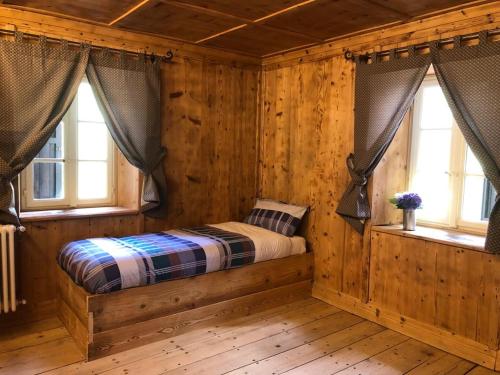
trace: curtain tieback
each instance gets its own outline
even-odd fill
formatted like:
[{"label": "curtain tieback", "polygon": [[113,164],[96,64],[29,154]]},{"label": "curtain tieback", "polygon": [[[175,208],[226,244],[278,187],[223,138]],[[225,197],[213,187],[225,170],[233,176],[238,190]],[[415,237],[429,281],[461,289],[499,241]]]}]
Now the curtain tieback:
[{"label": "curtain tieback", "polygon": [[354,154],[351,153],[348,157],[346,161],[347,167],[352,180],[352,183],[357,186],[364,186],[366,185],[368,181],[367,177],[363,174],[359,174],[355,169],[354,162]]},{"label": "curtain tieback", "polygon": [[155,163],[149,168],[142,170],[143,174],[146,175],[151,175],[155,169],[159,166],[166,154],[166,149],[165,147],[161,147],[161,152]]}]

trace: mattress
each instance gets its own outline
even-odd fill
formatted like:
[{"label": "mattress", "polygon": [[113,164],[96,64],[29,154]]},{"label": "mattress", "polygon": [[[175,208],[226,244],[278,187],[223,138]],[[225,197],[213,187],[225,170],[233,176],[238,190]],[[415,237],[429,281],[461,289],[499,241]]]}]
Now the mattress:
[{"label": "mattress", "polygon": [[87,239],[68,243],[60,251],[57,258],[59,264],[76,283],[92,294],[99,294],[212,272],[227,269],[239,267],[258,262],[300,254],[306,252],[305,239],[297,236],[288,237],[260,227],[238,222],[228,222],[198,227],[171,230],[163,232],[116,238],[112,237]]}]

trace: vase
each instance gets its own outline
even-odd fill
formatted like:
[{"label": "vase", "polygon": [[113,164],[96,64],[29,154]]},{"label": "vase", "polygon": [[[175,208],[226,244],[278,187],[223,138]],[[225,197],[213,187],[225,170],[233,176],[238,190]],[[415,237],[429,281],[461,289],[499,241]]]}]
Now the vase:
[{"label": "vase", "polygon": [[403,212],[403,230],[410,231],[415,231],[416,227],[416,219],[415,210],[413,209],[404,209]]}]

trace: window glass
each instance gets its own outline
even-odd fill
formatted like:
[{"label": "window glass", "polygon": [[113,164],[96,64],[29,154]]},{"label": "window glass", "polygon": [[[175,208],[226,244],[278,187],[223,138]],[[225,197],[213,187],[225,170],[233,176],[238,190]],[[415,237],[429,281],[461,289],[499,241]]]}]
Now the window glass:
[{"label": "window glass", "polygon": [[108,132],[105,123],[79,122],[78,125],[78,160],[106,160],[108,157]]},{"label": "window glass", "polygon": [[409,189],[421,195],[423,200],[423,209],[418,211],[418,218],[420,222],[459,228],[463,227],[477,230],[486,228],[488,218],[494,204],[495,194],[493,187],[485,178],[481,165],[467,145],[463,136],[455,122],[444,95],[435,77],[426,77],[416,97],[414,108],[411,162],[409,184]]},{"label": "window glass", "polygon": [[78,199],[84,200],[91,199],[101,199],[106,198],[108,191],[107,180],[108,182],[107,169],[107,162],[78,161]]},{"label": "window glass", "polygon": [[101,114],[89,83],[84,79],[81,83],[74,101],[62,121],[30,165],[23,173],[21,180],[23,186],[23,198],[22,203],[23,209],[49,209],[65,207],[92,206],[100,206],[113,204],[113,156],[111,138]]},{"label": "window glass", "polygon": [[78,103],[78,121],[99,122],[105,122],[99,109],[95,98],[93,94],[91,86],[88,82],[84,81],[79,86],[77,99]]},{"label": "window glass", "polygon": [[64,198],[64,178],[63,174],[64,172],[63,163],[57,162],[59,163],[50,162],[46,163],[36,162],[33,165],[33,195],[34,199],[60,199]]}]

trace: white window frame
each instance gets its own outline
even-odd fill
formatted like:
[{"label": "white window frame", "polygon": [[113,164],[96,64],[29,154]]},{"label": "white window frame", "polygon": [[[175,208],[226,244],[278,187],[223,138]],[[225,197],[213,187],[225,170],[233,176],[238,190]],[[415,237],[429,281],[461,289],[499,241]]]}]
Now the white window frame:
[{"label": "white window frame", "polygon": [[[78,101],[76,96],[73,102],[68,110],[59,126],[62,126],[63,150],[63,158],[53,158],[37,159],[36,162],[61,162],[64,164],[63,175],[64,198],[58,199],[35,199],[33,195],[34,191],[33,186],[33,170],[34,162],[30,163],[28,167],[21,173],[21,211],[81,208],[113,206],[116,204],[116,148],[111,136],[108,134],[108,158],[107,162],[108,178],[108,196],[102,199],[78,199],[77,195],[78,183],[78,161],[86,161],[84,160],[78,160]],[[86,77],[81,82],[87,82]]]},{"label": "white window frame", "polygon": [[[465,176],[470,174],[466,174],[465,168],[466,164],[466,160],[467,144],[455,120],[453,120],[451,142],[451,148],[450,165],[447,173],[450,179],[449,216],[445,222],[434,222],[416,217],[419,225],[438,227],[482,234],[486,233],[488,225],[488,221],[474,222],[462,220],[461,215],[464,196],[464,188]],[[415,97],[412,116],[412,128],[410,132],[410,150],[409,154],[410,160],[408,172],[407,185],[410,189],[412,179],[416,172],[417,153],[419,148],[419,124],[421,116],[422,106],[422,87],[438,84],[437,77],[433,74],[428,74],[425,78],[420,89]]]}]

